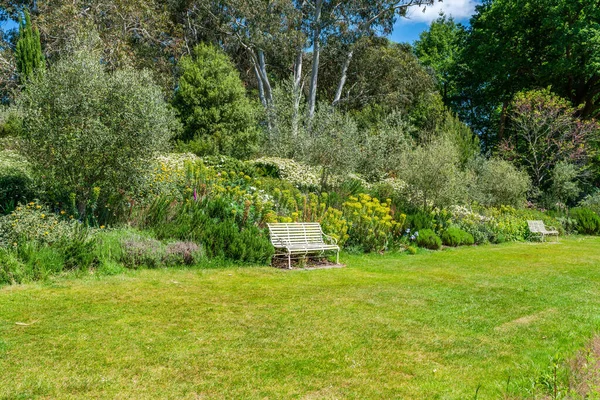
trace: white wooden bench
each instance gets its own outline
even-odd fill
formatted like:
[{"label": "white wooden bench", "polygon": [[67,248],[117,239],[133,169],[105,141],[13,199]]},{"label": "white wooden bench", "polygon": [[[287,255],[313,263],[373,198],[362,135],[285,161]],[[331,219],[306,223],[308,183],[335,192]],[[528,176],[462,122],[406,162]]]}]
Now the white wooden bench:
[{"label": "white wooden bench", "polygon": [[317,254],[322,256],[327,251],[336,251],[336,263],[339,263],[339,247],[335,238],[324,234],[319,223],[274,223],[267,224],[269,229],[271,242],[276,250],[276,255],[283,255],[288,257],[288,268],[291,268],[291,262],[292,256],[305,256],[309,254]]},{"label": "white wooden bench", "polygon": [[527,221],[530,232],[534,234],[538,234],[541,236],[541,240],[544,241],[546,236],[556,236],[556,240],[558,241],[558,237],[559,233],[555,228],[551,227],[546,227],[543,221],[539,220],[529,220]]}]

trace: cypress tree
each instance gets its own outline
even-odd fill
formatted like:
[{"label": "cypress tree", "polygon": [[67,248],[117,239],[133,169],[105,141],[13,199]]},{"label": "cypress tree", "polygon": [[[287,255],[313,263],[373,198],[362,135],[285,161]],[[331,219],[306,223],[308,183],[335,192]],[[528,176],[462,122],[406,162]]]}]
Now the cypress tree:
[{"label": "cypress tree", "polygon": [[45,61],[42,51],[39,31],[32,26],[29,11],[24,12],[25,20],[20,19],[19,30],[19,37],[16,46],[16,54],[17,71],[19,75],[20,84],[24,84],[31,75],[36,71],[41,71],[45,70]]}]

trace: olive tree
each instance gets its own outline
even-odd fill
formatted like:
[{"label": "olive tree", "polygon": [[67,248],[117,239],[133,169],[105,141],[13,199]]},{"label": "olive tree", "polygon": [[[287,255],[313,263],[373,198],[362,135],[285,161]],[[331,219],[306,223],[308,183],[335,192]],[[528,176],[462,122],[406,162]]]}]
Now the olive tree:
[{"label": "olive tree", "polygon": [[475,167],[476,177],[475,183],[471,189],[471,195],[472,199],[486,206],[498,206],[505,205],[509,206],[520,207],[525,204],[527,194],[531,187],[531,180],[528,174],[524,171],[520,170],[508,161],[496,158],[477,162]]},{"label": "olive tree", "polygon": [[164,100],[160,89],[152,80],[148,72],[123,69],[108,73],[98,58],[91,51],[81,50],[65,56],[51,67],[44,75],[34,76],[19,100],[23,115],[23,135],[22,152],[42,177],[51,198],[57,201],[63,201],[69,198],[82,216],[87,213],[90,204],[113,202],[135,192],[142,184],[151,159],[159,152],[166,149],[177,124],[174,113]]},{"label": "olive tree", "polygon": [[397,173],[398,177],[407,183],[409,199],[415,206],[421,205],[424,210],[434,206],[445,206],[463,202],[466,196],[467,176],[460,168],[460,155],[455,145],[447,139],[443,138],[429,144],[418,146],[412,150],[405,152],[399,165]]}]

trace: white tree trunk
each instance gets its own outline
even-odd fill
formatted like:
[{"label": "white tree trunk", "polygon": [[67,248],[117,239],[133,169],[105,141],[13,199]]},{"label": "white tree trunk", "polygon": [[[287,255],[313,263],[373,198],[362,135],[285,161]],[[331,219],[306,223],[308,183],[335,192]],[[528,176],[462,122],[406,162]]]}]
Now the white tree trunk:
[{"label": "white tree trunk", "polygon": [[267,106],[267,102],[265,96],[264,90],[264,86],[262,80],[261,75],[259,71],[258,66],[253,63],[253,67],[257,81],[258,90],[259,92],[259,97],[261,102],[266,109]]},{"label": "white tree trunk", "polygon": [[315,111],[318,75],[320,52],[321,16],[322,4],[322,0],[316,0],[313,37],[313,54],[311,78],[309,91],[308,110],[308,119],[312,120]]},{"label": "white tree trunk", "polygon": [[292,118],[292,136],[297,138],[298,134],[300,114],[299,110],[302,96],[302,75],[303,53],[302,49],[299,48],[294,66],[293,99],[293,104],[294,108]]},{"label": "white tree trunk", "polygon": [[340,101],[343,91],[344,86],[347,79],[347,73],[350,63],[352,59],[354,50],[350,50],[342,67],[341,75],[340,79],[333,103],[334,106]]},{"label": "white tree trunk", "polygon": [[262,50],[258,50],[258,56],[260,76],[261,76],[264,87],[265,97],[268,104],[272,104],[273,99],[272,96],[272,90],[266,69],[266,65],[264,53]]}]

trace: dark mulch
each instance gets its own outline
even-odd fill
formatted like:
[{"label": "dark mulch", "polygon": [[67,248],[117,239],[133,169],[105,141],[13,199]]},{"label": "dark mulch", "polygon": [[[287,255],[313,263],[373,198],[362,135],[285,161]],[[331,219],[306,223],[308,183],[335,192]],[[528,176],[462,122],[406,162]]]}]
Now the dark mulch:
[{"label": "dark mulch", "polygon": [[[324,269],[341,268],[346,266],[342,264],[337,264],[328,260],[325,258],[308,257],[306,258],[296,259],[292,259],[292,270],[303,269]],[[274,267],[282,269],[288,269],[288,262],[287,258],[283,257],[274,257],[271,264]]]}]

